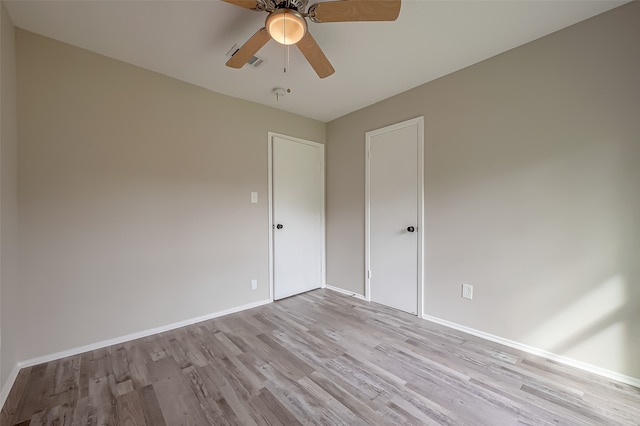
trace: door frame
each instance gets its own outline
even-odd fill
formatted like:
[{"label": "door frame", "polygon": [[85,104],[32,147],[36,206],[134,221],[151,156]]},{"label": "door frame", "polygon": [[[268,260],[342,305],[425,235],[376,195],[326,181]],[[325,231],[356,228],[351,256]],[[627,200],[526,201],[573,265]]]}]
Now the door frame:
[{"label": "door frame", "polygon": [[326,288],[326,242],[325,201],[325,145],[320,143],[290,136],[269,131],[268,134],[268,230],[268,263],[269,289],[269,298],[270,302],[274,302],[274,232],[273,209],[273,137],[279,137],[294,142],[320,148],[321,156],[321,177],[321,235],[321,288]]},{"label": "door frame", "polygon": [[370,155],[371,141],[372,137],[408,127],[417,126],[418,142],[418,188],[417,199],[418,210],[417,215],[418,219],[417,228],[418,245],[417,250],[418,261],[417,282],[417,294],[418,298],[417,315],[421,318],[424,314],[424,241],[424,117],[420,116],[415,118],[374,130],[366,132],[365,137],[365,268],[364,272],[365,280],[365,299],[371,302],[371,281],[370,234],[371,230],[370,218],[371,208]]}]

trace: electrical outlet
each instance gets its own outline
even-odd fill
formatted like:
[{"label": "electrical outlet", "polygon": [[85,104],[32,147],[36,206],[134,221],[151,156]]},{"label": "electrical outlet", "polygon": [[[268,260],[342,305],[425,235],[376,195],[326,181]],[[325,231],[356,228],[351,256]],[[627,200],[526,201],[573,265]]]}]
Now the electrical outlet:
[{"label": "electrical outlet", "polygon": [[464,284],[463,282],[462,287],[462,298],[469,299],[469,300],[473,299],[473,286],[468,284]]},{"label": "electrical outlet", "polygon": [[252,290],[256,290],[257,288],[257,279],[252,279],[251,282],[251,288]]}]

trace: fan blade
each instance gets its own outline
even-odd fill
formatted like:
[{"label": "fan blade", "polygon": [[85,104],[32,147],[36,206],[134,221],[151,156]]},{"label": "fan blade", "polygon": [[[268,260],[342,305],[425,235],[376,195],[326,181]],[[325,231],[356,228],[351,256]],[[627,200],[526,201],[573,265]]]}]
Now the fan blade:
[{"label": "fan blade", "polygon": [[336,1],[324,2],[312,5],[309,10],[309,18],[315,22],[341,22],[364,21],[394,21],[398,18],[401,6],[401,0],[345,0],[343,1]]},{"label": "fan blade", "polygon": [[222,1],[241,7],[248,9],[255,10],[259,10],[258,5],[258,1],[256,0],[222,0]]},{"label": "fan blade", "polygon": [[226,62],[226,66],[239,69],[256,53],[268,42],[271,38],[266,29],[263,27],[254,34],[231,58]]},{"label": "fan blade", "polygon": [[305,36],[296,44],[307,60],[320,78],[324,78],[332,75],[335,71],[333,67],[315,40],[308,31]]}]

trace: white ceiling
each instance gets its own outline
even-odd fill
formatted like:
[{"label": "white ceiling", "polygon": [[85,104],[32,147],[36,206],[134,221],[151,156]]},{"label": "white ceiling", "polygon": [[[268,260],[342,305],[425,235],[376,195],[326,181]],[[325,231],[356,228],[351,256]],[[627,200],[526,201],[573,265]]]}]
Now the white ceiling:
[{"label": "white ceiling", "polygon": [[[256,102],[326,122],[533,40],[618,6],[627,2],[611,0],[528,1],[516,0],[487,1],[483,0],[456,1],[403,0],[399,19],[394,22],[370,23],[309,23],[309,29],[335,68],[337,73],[325,79],[319,79],[296,47],[290,48],[290,64],[286,75],[283,71],[286,49],[272,40],[256,55],[267,60],[260,68],[243,67],[240,71],[226,67],[227,53],[234,44],[241,45],[263,25],[266,13],[247,10],[216,0],[203,1],[175,0],[81,0],[70,1],[48,0],[15,0],[4,2],[14,23],[18,27],[154,71],[224,94]],[[291,89],[291,93],[277,101],[271,91],[276,87]]]}]

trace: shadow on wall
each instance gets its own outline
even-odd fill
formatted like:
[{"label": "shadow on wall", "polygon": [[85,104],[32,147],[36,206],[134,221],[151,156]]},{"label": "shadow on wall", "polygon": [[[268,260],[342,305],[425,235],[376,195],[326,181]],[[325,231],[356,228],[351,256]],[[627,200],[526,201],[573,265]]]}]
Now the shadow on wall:
[{"label": "shadow on wall", "polygon": [[[553,213],[557,222],[549,229],[547,250],[552,255],[539,263],[547,271],[537,274],[539,281],[530,284],[543,292],[530,296],[538,302],[530,307],[535,309],[545,304],[543,321],[539,321],[523,339],[524,343],[634,377],[640,377],[640,283],[636,255],[640,249],[638,195],[633,183],[640,182],[640,174],[629,163],[629,158],[640,158],[637,154],[628,156],[626,151],[635,144],[631,138],[621,142],[602,142],[588,148],[577,150],[564,158],[559,158],[552,176],[561,177],[560,169],[564,166],[569,171],[563,180],[559,179],[555,188],[548,186],[546,190],[552,192],[558,188],[567,195],[565,213]],[[575,185],[566,185],[573,180]]]},{"label": "shadow on wall", "polygon": [[583,354],[590,353],[592,358],[600,353],[604,359],[595,364],[608,364],[610,369],[617,371],[627,370],[627,356],[630,350],[627,337],[630,326],[627,322],[630,318],[630,313],[626,301],[628,296],[626,282],[622,276],[618,275],[606,281],[549,319],[524,339],[535,347],[549,347],[551,352],[561,354],[573,358],[584,358]]},{"label": "shadow on wall", "polygon": [[[639,157],[640,151],[629,137],[626,142],[602,144],[573,154],[571,160],[574,166],[580,163],[584,166],[571,168],[584,181],[577,193],[567,194],[569,202],[573,201],[579,205],[573,222],[555,228],[555,232],[567,232],[565,245],[560,238],[555,240],[560,246],[554,263],[540,263],[554,266],[548,270],[548,281],[540,281],[540,287],[546,287],[543,292],[553,310],[547,310],[547,319],[533,329],[524,339],[526,343],[571,358],[580,360],[634,377],[640,377],[640,277],[637,255],[640,249],[640,197],[634,183],[640,182],[640,173],[631,161]],[[567,166],[569,159],[562,162]],[[570,238],[574,243],[568,244]]]},{"label": "shadow on wall", "polygon": [[[603,210],[610,210],[607,221],[600,221],[601,227],[608,229],[608,242],[602,241],[602,248],[592,244],[591,253],[597,255],[600,248],[600,259],[583,257],[581,269],[596,275],[600,272],[592,267],[599,264],[602,268],[608,263],[614,271],[612,275],[603,280],[572,302],[567,301],[557,306],[560,310],[526,336],[525,340],[536,347],[548,347],[551,352],[577,359],[588,359],[590,363],[640,378],[640,264],[638,256],[640,252],[640,193],[637,186],[640,181],[640,173],[634,160],[640,158],[640,147],[629,137],[627,142],[604,144],[609,149],[610,161],[606,161],[605,152],[599,152],[600,169],[608,168],[606,185],[600,189],[607,189],[612,195],[612,206],[599,206]],[[586,276],[587,280],[594,280],[595,276]],[[615,158],[611,158],[611,152],[616,153]]]},{"label": "shadow on wall", "polygon": [[[634,134],[630,134],[628,139],[633,142],[626,145],[623,151],[622,176],[624,184],[622,189],[629,199],[620,196],[619,202],[622,206],[622,213],[620,219],[623,231],[620,235],[620,263],[626,283],[627,299],[628,306],[626,312],[628,316],[627,325],[627,340],[630,346],[626,354],[627,355],[626,364],[634,377],[640,378],[640,168],[637,163],[640,158],[640,121],[636,120],[636,129]],[[640,116],[640,104],[635,113],[636,117]],[[640,86],[638,86],[636,91],[640,94]]]}]

